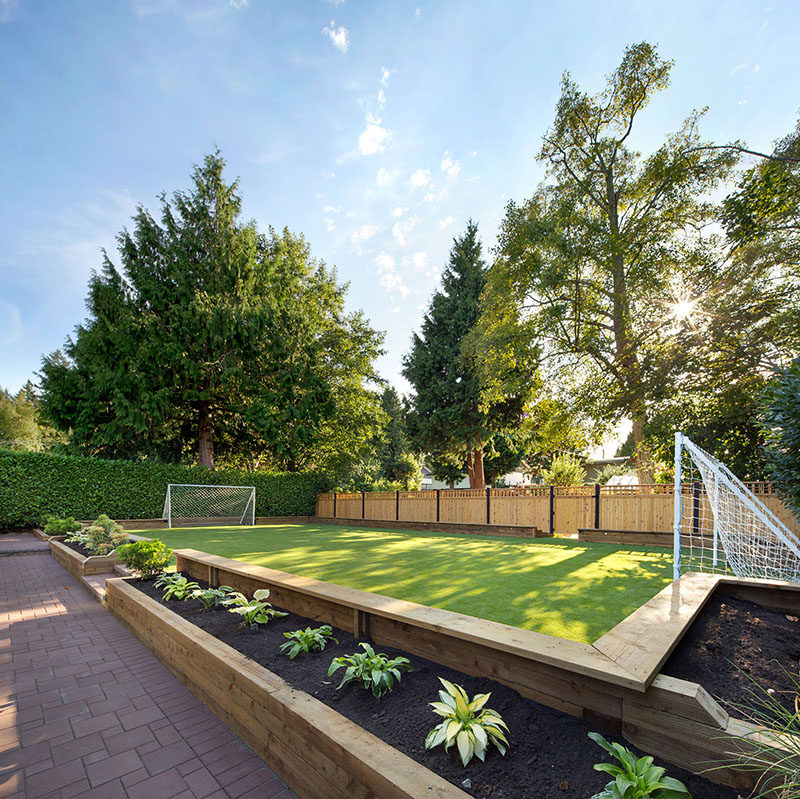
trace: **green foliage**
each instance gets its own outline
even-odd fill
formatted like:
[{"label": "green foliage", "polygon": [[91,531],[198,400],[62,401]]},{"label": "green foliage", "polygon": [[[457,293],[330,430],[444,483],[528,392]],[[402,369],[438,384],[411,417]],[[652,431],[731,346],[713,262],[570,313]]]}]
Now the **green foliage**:
[{"label": "green foliage", "polygon": [[52,449],[65,441],[67,437],[50,426],[40,418],[38,397],[31,381],[27,381],[24,387],[14,395],[4,389],[0,389],[0,447],[23,451],[43,451]]},{"label": "green foliage", "polygon": [[121,526],[102,513],[84,532],[87,538],[85,545],[92,555],[105,555],[109,554],[128,540]]},{"label": "green foliage", "polygon": [[565,73],[553,125],[544,137],[539,159],[547,169],[547,178],[527,202],[509,203],[499,235],[498,256],[489,274],[480,326],[484,369],[495,376],[498,394],[524,382],[526,369],[529,382],[540,368],[548,388],[583,414],[611,424],[623,415],[632,419],[640,481],[651,482],[652,466],[644,435],[648,403],[670,388],[675,366],[685,353],[674,331],[672,303],[679,288],[700,264],[716,262],[715,239],[693,234],[713,219],[714,209],[706,197],[728,174],[736,159],[731,152],[705,149],[697,131],[700,115],[695,113],[653,153],[643,158],[629,143],[639,114],[655,94],[668,86],[671,67],[646,41],[626,48],[621,62],[600,94],[589,96]]},{"label": "green foliage", "polygon": [[541,473],[541,477],[544,484],[558,486],[572,486],[583,485],[586,478],[586,473],[580,461],[572,455],[567,453],[563,453],[554,456],[549,469],[544,469]]},{"label": "green foliage", "polygon": [[290,659],[294,659],[301,652],[306,653],[313,651],[322,651],[329,641],[339,642],[333,635],[332,627],[326,624],[314,629],[308,627],[303,630],[297,630],[290,632],[285,632],[284,635],[288,640],[279,648],[279,652],[287,652]]},{"label": "green foliage", "polygon": [[401,490],[419,490],[421,483],[421,474],[419,461],[412,449],[409,440],[406,421],[406,414],[397,392],[393,387],[387,387],[381,397],[381,406],[388,420],[381,435],[378,449],[379,471],[379,479],[388,483],[396,483]]},{"label": "green foliage", "polygon": [[65,538],[65,543],[74,543],[86,547],[89,545],[90,535],[87,528],[83,528],[74,531],[68,534]]},{"label": "green foliage", "polygon": [[[714,768],[727,768],[733,765],[736,769],[756,774],[756,785],[748,799],[796,799],[800,798],[800,678],[796,672],[789,671],[781,665],[789,690],[779,692],[783,697],[765,688],[748,675],[751,684],[747,691],[747,697],[735,705],[736,715],[751,722],[753,731],[744,736],[743,740],[730,739],[737,749],[734,761],[720,764]],[[785,700],[793,695],[793,708],[785,706]],[[776,757],[776,746],[781,752],[781,757]]]},{"label": "green foliage", "polygon": [[61,535],[81,530],[81,525],[71,516],[62,519],[54,516],[46,516],[43,531],[49,535]]},{"label": "green foliage", "polygon": [[161,573],[170,562],[173,551],[160,540],[154,540],[146,541],[142,540],[124,544],[118,547],[117,556],[124,565],[139,572],[140,576],[144,579],[149,579]]},{"label": "green foliage", "polygon": [[162,196],[157,216],[139,206],[129,229],[118,235],[119,266],[108,255],[89,282],[88,317],[63,349],[43,359],[41,375],[43,413],[61,430],[69,431],[71,447],[82,454],[111,458],[156,458],[171,462],[196,461],[212,469],[216,462],[291,471],[325,462],[335,448],[354,453],[372,433],[366,422],[379,408],[364,385],[375,378],[371,362],[381,353],[382,335],[372,330],[362,313],[344,313],[346,288],[326,266],[313,258],[306,240],[287,231],[259,233],[253,222],[242,222],[238,181],[229,184],[223,176],[225,161],[217,152],[194,168],[190,190]]},{"label": "green foliage", "polygon": [[242,626],[252,629],[257,628],[259,624],[266,624],[274,618],[285,617],[288,613],[279,611],[266,601],[270,594],[269,589],[258,589],[253,593],[253,598],[249,599],[239,592],[232,592],[221,604],[227,606],[230,612],[238,614],[242,617]]},{"label": "green foliage", "polygon": [[800,520],[800,356],[769,384],[763,398],[763,430],[766,443],[765,453],[770,477],[783,496],[786,503]]},{"label": "green foliage", "polygon": [[194,591],[199,590],[199,585],[196,581],[192,581],[182,574],[163,574],[154,583],[155,587],[163,588],[162,600],[167,601],[174,599],[184,601],[192,597]]},{"label": "green foliage", "polygon": [[395,681],[400,681],[402,672],[407,672],[412,670],[409,660],[401,656],[391,659],[383,653],[376,653],[370,644],[363,642],[359,645],[365,650],[351,655],[334,658],[329,667],[328,672],[328,677],[341,668],[345,668],[345,673],[337,690],[352,682],[359,683],[363,688],[371,690],[375,698],[380,698],[394,688]]},{"label": "green foliage", "polygon": [[[515,394],[508,392],[488,403],[483,400],[481,378],[475,357],[466,350],[466,342],[478,319],[480,296],[485,284],[487,268],[483,260],[476,224],[470,222],[465,233],[454,241],[449,262],[442,276],[442,290],[435,293],[423,321],[421,335],[413,334],[411,351],[404,359],[403,373],[413,387],[409,428],[416,447],[435,459],[450,462],[455,458],[462,468],[465,460],[472,457],[470,475],[471,487],[483,487],[482,449],[495,432],[518,425],[527,395],[522,391]],[[443,472],[433,469],[437,476]]]},{"label": "green foliage", "polygon": [[594,482],[600,485],[606,485],[612,477],[626,475],[629,471],[629,466],[622,464],[607,464],[601,471]]},{"label": "green foliage", "polygon": [[198,588],[192,592],[191,598],[199,600],[203,606],[204,610],[209,610],[223,604],[230,596],[234,592],[232,588],[228,586],[220,586],[218,587],[209,587],[204,589]]},{"label": "green foliage", "polygon": [[71,515],[79,519],[93,518],[103,509],[116,518],[161,518],[167,483],[251,485],[256,486],[256,516],[293,515],[313,515],[316,494],[332,485],[318,473],[274,474],[227,469],[211,470],[201,467],[187,467],[149,462],[117,461],[0,450],[0,528],[13,525],[36,524],[45,514]]},{"label": "green foliage", "polygon": [[681,782],[665,775],[666,769],[653,765],[653,758],[649,756],[638,758],[629,750],[616,742],[609,743],[600,733],[588,733],[588,737],[599,745],[620,762],[621,766],[608,763],[595,764],[593,769],[610,774],[614,779],[608,783],[603,791],[595,795],[592,799],[691,799],[691,795]]},{"label": "green foliage", "polygon": [[445,689],[439,692],[440,702],[429,703],[437,715],[442,716],[444,720],[431,730],[426,737],[425,748],[429,749],[444,743],[446,751],[456,744],[463,766],[468,765],[474,755],[484,762],[489,742],[493,743],[504,756],[509,744],[503,729],[508,731],[508,727],[497,712],[484,706],[492,694],[477,694],[471,701],[463,688],[440,677],[440,681]]}]

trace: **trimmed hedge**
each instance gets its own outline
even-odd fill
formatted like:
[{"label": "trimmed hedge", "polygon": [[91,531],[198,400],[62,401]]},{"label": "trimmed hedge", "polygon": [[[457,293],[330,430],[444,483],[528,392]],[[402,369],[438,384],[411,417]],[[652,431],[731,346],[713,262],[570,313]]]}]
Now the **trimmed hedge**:
[{"label": "trimmed hedge", "polygon": [[0,450],[0,528],[38,524],[45,515],[72,516],[78,519],[93,519],[103,512],[116,519],[161,518],[167,483],[250,485],[256,486],[256,516],[314,515],[316,493],[327,490],[329,483],[320,475],[312,472],[272,474],[225,469],[213,471],[202,467],[189,467],[149,462],[118,461],[27,452]]}]

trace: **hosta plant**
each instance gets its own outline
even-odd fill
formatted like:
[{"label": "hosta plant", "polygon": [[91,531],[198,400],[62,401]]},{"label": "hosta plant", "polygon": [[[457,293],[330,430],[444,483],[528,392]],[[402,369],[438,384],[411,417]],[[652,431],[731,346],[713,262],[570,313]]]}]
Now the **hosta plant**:
[{"label": "hosta plant", "polygon": [[236,613],[242,617],[242,625],[251,629],[257,628],[259,624],[266,624],[274,618],[287,616],[289,614],[273,608],[271,604],[266,601],[270,594],[269,589],[259,589],[253,593],[253,598],[249,599],[239,592],[234,592],[221,602],[228,607],[230,612]]},{"label": "hosta plant", "polygon": [[345,673],[337,690],[352,682],[360,683],[365,689],[370,689],[377,699],[394,689],[395,680],[399,682],[401,678],[401,673],[412,670],[409,660],[401,656],[391,659],[383,653],[375,653],[374,649],[366,642],[359,644],[365,652],[356,652],[351,655],[334,658],[329,667],[328,672],[329,676],[341,668],[345,668]]},{"label": "hosta plant", "polygon": [[199,600],[205,610],[209,610],[224,603],[225,600],[233,593],[233,589],[228,586],[220,586],[215,588],[211,587],[203,589],[198,588],[192,591],[191,598]]},{"label": "hosta plant", "polygon": [[608,742],[600,733],[587,733],[591,739],[619,761],[620,765],[609,763],[601,763],[593,765],[595,770],[604,772],[613,777],[602,792],[595,795],[592,799],[692,799],[684,784],[673,778],[667,776],[664,768],[653,765],[653,758],[649,756],[639,758],[624,746],[615,742]]},{"label": "hosta plant", "polygon": [[186,577],[180,574],[164,574],[154,582],[155,587],[164,589],[162,599],[166,601],[174,599],[186,601],[190,597],[195,590],[199,589],[199,584],[195,581],[191,581]]},{"label": "hosta plant", "polygon": [[85,547],[88,546],[90,538],[88,530],[80,529],[67,534],[64,540],[67,543],[75,543]]},{"label": "hosta plant", "polygon": [[443,743],[447,751],[455,744],[462,763],[465,767],[475,756],[483,762],[490,742],[505,756],[509,743],[503,730],[508,731],[508,727],[497,712],[485,706],[491,694],[476,694],[472,700],[461,686],[439,677],[444,689],[439,691],[440,701],[430,703],[435,713],[443,717],[443,721],[431,730],[426,737],[425,746],[427,750]]},{"label": "hosta plant", "polygon": [[288,639],[279,649],[280,653],[287,652],[290,659],[294,659],[300,652],[306,653],[313,651],[322,651],[330,640],[338,644],[338,639],[333,637],[331,625],[324,625],[313,629],[308,627],[303,630],[297,630],[290,632],[285,632],[284,636]]}]

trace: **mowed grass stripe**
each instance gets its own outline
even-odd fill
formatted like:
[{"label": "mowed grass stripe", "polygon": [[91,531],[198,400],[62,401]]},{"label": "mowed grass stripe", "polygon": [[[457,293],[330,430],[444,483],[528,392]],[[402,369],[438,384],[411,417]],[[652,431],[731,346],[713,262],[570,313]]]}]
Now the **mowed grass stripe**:
[{"label": "mowed grass stripe", "polygon": [[399,530],[371,530],[367,528],[317,524],[282,524],[247,527],[187,528],[145,532],[175,549],[187,547],[247,562],[471,615],[583,642],[594,641],[662,589],[671,580],[672,554],[666,549],[580,542],[569,539],[524,539]]}]

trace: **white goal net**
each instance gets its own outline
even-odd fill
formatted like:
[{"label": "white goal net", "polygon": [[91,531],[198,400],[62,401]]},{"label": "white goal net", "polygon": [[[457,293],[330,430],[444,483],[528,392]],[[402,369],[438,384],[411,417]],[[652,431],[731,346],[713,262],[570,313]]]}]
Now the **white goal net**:
[{"label": "white goal net", "polygon": [[169,527],[180,526],[232,525],[255,524],[255,486],[200,485],[190,484],[168,484],[162,518],[167,521]]},{"label": "white goal net", "polygon": [[715,572],[743,577],[750,577],[800,582],[800,540],[722,463],[699,447],[681,433],[676,433],[675,448],[674,577],[689,571]]}]

